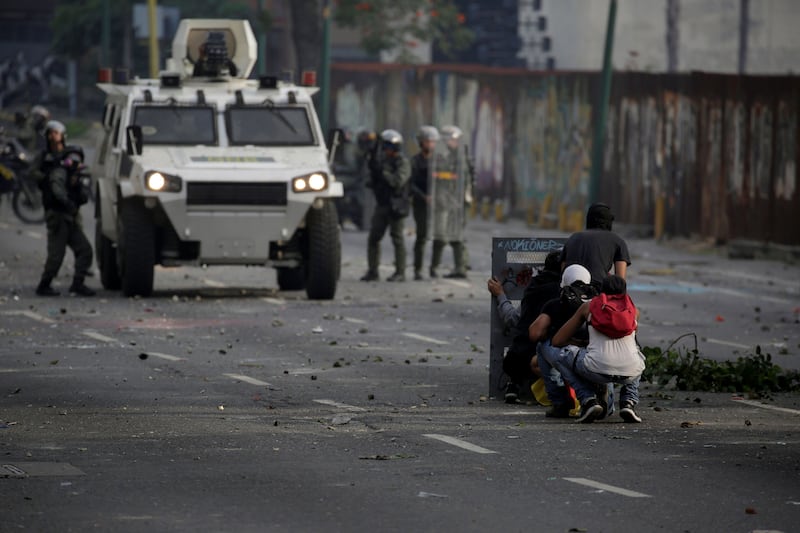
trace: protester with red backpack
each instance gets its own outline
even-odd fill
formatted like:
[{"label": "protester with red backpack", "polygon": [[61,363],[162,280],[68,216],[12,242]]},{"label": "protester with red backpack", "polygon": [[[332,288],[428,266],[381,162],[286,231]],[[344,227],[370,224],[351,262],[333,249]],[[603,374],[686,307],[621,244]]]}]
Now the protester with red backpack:
[{"label": "protester with red backpack", "polygon": [[[552,338],[552,346],[564,347],[553,362],[564,378],[574,389],[581,404],[581,414],[577,422],[590,423],[603,414],[603,408],[597,398],[597,391],[605,388],[609,382],[621,384],[620,397],[620,416],[628,423],[637,423],[642,421],[634,409],[639,400],[639,383],[641,375],[645,368],[645,360],[636,342],[635,331],[637,326],[638,312],[627,293],[625,280],[618,275],[609,275],[602,282],[601,293],[582,305]],[[585,322],[588,326],[589,340],[586,349],[568,345],[571,337]]]}]

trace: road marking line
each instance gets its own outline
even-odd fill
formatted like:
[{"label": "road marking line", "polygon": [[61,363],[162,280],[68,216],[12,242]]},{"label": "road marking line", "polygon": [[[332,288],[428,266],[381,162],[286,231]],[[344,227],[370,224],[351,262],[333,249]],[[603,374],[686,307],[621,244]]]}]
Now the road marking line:
[{"label": "road marking line", "polygon": [[366,411],[366,409],[359,407],[341,403],[328,399],[314,399],[313,401],[321,404],[331,406],[350,411],[358,412],[362,412]]},{"label": "road marking line", "polygon": [[356,324],[365,324],[368,322],[366,321],[361,319],[349,317],[343,317],[344,321]]},{"label": "road marking line", "polygon": [[26,231],[25,234],[30,237],[34,239],[38,239],[40,240],[44,237],[41,233],[33,231]]},{"label": "road marking line", "polygon": [[475,453],[484,454],[497,454],[498,452],[487,449],[470,443],[460,439],[444,435],[436,434],[425,434],[422,436],[443,442]]},{"label": "road marking line", "polygon": [[717,344],[738,348],[745,349],[749,349],[753,346],[733,342],[710,338],[706,338],[706,342]]},{"label": "road marking line", "polygon": [[261,300],[267,303],[269,303],[275,305],[283,305],[287,302],[285,300],[280,298],[266,297],[262,297]]},{"label": "road marking line", "polygon": [[239,374],[225,373],[224,372],[223,376],[240,381],[242,381],[253,385],[262,386],[270,386],[270,384],[266,382],[247,376]]},{"label": "road marking line", "polygon": [[402,332],[403,335],[414,339],[439,345],[445,345],[449,344],[449,342],[436,339],[422,335],[410,332]]},{"label": "road marking line", "polygon": [[114,343],[119,342],[118,340],[101,334],[90,330],[86,330],[80,333],[86,336],[103,342]]},{"label": "road marking line", "polygon": [[793,414],[800,415],[800,410],[791,409],[764,404],[756,401],[741,399],[743,400],[733,400],[738,403],[742,403],[756,407],[778,411]]},{"label": "road marking line", "polygon": [[225,288],[228,286],[224,283],[209,279],[203,279],[203,283],[206,285],[217,288]]},{"label": "road marking line", "polygon": [[471,284],[465,281],[463,281],[452,279],[444,279],[445,282],[462,288],[467,288],[467,289],[471,288]]},{"label": "road marking line", "polygon": [[564,480],[594,488],[634,498],[648,498],[653,496],[606,484],[584,478],[563,478]]},{"label": "road marking line", "polygon": [[158,352],[145,352],[148,356],[152,356],[170,361],[186,361],[186,358],[162,353]]},{"label": "road marking line", "polygon": [[25,316],[34,320],[44,323],[55,323],[55,321],[51,319],[45,317],[35,312],[29,310],[25,310],[19,311],[15,310],[13,311],[3,311],[2,314],[10,316],[16,315],[17,316]]}]

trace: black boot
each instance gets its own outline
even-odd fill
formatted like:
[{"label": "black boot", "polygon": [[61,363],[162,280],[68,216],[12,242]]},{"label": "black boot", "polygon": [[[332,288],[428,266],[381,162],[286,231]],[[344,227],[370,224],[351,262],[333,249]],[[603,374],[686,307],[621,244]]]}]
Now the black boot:
[{"label": "black boot", "polygon": [[82,280],[74,280],[72,284],[69,289],[70,294],[89,297],[89,296],[93,296],[97,293],[85,285]]},{"label": "black boot", "polygon": [[60,292],[53,289],[50,285],[50,281],[42,280],[39,284],[36,289],[36,294],[40,296],[59,296]]}]

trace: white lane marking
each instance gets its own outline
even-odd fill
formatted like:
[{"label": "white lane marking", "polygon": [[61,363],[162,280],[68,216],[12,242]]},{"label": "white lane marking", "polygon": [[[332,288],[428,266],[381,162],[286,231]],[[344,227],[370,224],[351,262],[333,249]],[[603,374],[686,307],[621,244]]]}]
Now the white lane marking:
[{"label": "white lane marking", "polygon": [[403,335],[414,339],[439,345],[445,345],[449,344],[449,342],[436,339],[422,335],[410,332],[402,332]]},{"label": "white lane marking", "polygon": [[26,231],[25,234],[30,237],[34,239],[38,239],[40,240],[44,237],[41,233],[33,231]]},{"label": "white lane marking", "polygon": [[269,386],[269,383],[247,376],[239,374],[225,373],[224,372],[223,376],[228,377],[232,379],[245,382],[253,385],[262,386]]},{"label": "white lane marking", "polygon": [[472,287],[470,283],[465,281],[462,281],[454,279],[444,279],[445,282],[462,288],[466,288],[468,289]]},{"label": "white lane marking", "polygon": [[738,403],[742,403],[756,407],[778,411],[793,414],[800,415],[800,410],[791,409],[764,404],[756,401],[741,399],[743,400],[733,400]]},{"label": "white lane marking", "polygon": [[217,288],[224,288],[228,286],[224,283],[209,279],[203,279],[203,283],[206,285]]},{"label": "white lane marking", "polygon": [[706,338],[706,341],[710,343],[723,345],[732,347],[737,348],[746,349],[750,349],[752,346],[734,342],[716,339],[710,338]]},{"label": "white lane marking", "polygon": [[52,324],[56,322],[49,318],[47,318],[35,312],[28,310],[14,311],[3,311],[2,314],[10,316],[14,315],[19,316],[25,316],[34,320],[44,323]]},{"label": "white lane marking", "polygon": [[565,478],[562,479],[575,483],[594,488],[634,498],[648,498],[653,496],[606,484],[584,478]]},{"label": "white lane marking", "polygon": [[343,317],[343,320],[350,323],[359,324],[365,324],[368,322],[366,321],[361,319],[349,317]]},{"label": "white lane marking", "polygon": [[362,412],[366,411],[366,409],[359,407],[341,403],[328,399],[314,399],[313,401],[321,404],[331,406],[342,409],[355,412]]},{"label": "white lane marking", "polygon": [[487,449],[470,443],[460,439],[444,435],[436,434],[425,434],[422,436],[443,442],[475,453],[484,454],[497,454],[498,452]]},{"label": "white lane marking", "polygon": [[145,352],[148,356],[152,356],[170,361],[185,361],[186,358],[162,353],[158,352]]},{"label": "white lane marking", "polygon": [[93,331],[87,330],[80,332],[85,336],[98,340],[102,342],[112,343],[119,342],[118,340],[101,334]]},{"label": "white lane marking", "polygon": [[275,305],[283,305],[287,302],[285,300],[280,298],[266,297],[262,297],[261,300],[267,303],[269,303]]}]

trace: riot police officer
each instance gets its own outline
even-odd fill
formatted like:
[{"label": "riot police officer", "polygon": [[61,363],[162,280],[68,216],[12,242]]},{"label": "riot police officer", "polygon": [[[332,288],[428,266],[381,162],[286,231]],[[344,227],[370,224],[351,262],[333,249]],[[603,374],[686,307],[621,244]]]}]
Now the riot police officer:
[{"label": "riot police officer", "polygon": [[50,118],[50,113],[44,106],[38,105],[34,105],[31,109],[28,115],[24,119],[17,135],[17,137],[27,151],[33,154],[43,149],[45,144],[43,135],[45,127]]},{"label": "riot police officer", "polygon": [[67,247],[71,248],[75,257],[75,273],[68,292],[83,296],[92,296],[96,293],[83,283],[93,260],[93,252],[90,244],[83,232],[79,210],[80,206],[88,201],[88,192],[82,182],[83,152],[81,148],[66,145],[65,125],[57,121],[49,121],[45,128],[46,147],[37,158],[33,168],[39,173],[39,184],[43,194],[43,201],[47,231],[47,257],[42,275],[36,293],[41,296],[56,296],[61,294],[52,288],[51,284],[62,264]]},{"label": "riot police officer", "polygon": [[428,212],[430,208],[431,197],[429,191],[431,172],[433,166],[430,162],[433,158],[437,142],[440,138],[439,132],[434,126],[424,125],[418,131],[416,136],[420,151],[411,160],[411,186],[412,209],[416,228],[416,236],[414,246],[414,280],[423,280],[422,273],[424,250],[428,235]]},{"label": "riot police officer", "polygon": [[381,133],[380,140],[370,157],[369,164],[371,185],[376,201],[376,207],[372,219],[368,239],[368,269],[361,281],[375,281],[379,279],[378,269],[380,262],[380,242],[389,227],[395,254],[395,272],[386,281],[405,281],[406,250],[403,236],[404,222],[410,211],[409,189],[410,165],[408,158],[402,151],[403,138],[399,132],[388,128]]},{"label": "riot police officer", "polygon": [[465,209],[467,194],[471,194],[471,173],[465,151],[459,149],[462,132],[457,126],[444,126],[441,130],[441,137],[445,146],[436,159],[436,168],[433,174],[433,250],[429,276],[433,278],[438,276],[437,269],[441,261],[445,245],[450,244],[453,250],[454,270],[445,276],[449,278],[466,278],[466,258],[464,241]]}]

